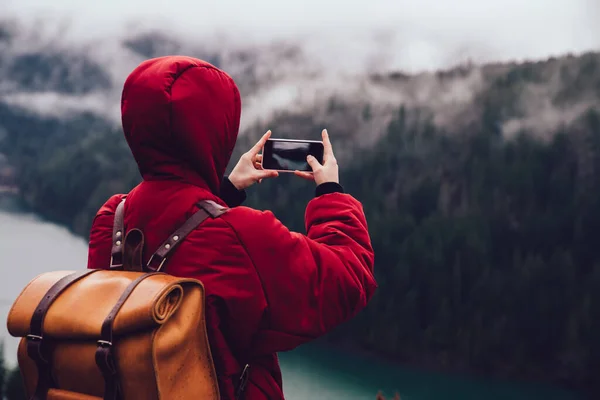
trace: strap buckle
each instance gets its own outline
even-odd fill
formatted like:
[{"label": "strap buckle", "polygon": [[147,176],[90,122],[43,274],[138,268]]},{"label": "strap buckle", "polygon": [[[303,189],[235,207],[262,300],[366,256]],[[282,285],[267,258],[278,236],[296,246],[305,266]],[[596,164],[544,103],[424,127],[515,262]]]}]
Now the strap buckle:
[{"label": "strap buckle", "polygon": [[114,362],[112,351],[112,347],[113,343],[109,341],[105,340],[98,340],[97,342],[96,357],[95,355],[97,365],[105,376],[114,376],[117,372]]},{"label": "strap buckle", "polygon": [[114,257],[115,256],[111,255],[109,267],[109,270],[121,269],[123,265],[122,263],[118,264],[115,264],[114,261]]},{"label": "strap buckle", "polygon": [[27,343],[27,352],[30,358],[37,362],[39,362],[47,364],[49,362],[45,356],[44,351],[42,347],[43,341],[43,337],[40,335],[29,334],[26,335]]},{"label": "strap buckle", "polygon": [[27,337],[26,338],[31,341],[40,341],[40,343],[43,339],[43,337],[38,335],[29,334],[25,336]]},{"label": "strap buckle", "polygon": [[157,254],[155,253],[153,254],[152,254],[147,264],[147,268],[152,271],[155,272],[159,272],[162,268],[166,260],[166,257],[163,257],[160,263],[156,269],[152,268],[151,265],[154,259]]},{"label": "strap buckle", "polygon": [[236,398],[239,399],[242,394],[245,390],[247,385],[249,374],[249,364],[245,364],[245,365],[240,376],[238,384],[236,391]]}]

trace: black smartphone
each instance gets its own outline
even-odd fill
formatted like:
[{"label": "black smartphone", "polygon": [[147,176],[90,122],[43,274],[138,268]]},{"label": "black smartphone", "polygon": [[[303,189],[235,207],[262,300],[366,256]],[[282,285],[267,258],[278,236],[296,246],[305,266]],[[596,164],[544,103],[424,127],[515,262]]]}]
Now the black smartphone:
[{"label": "black smartphone", "polygon": [[292,139],[277,139],[269,138],[264,146],[262,157],[262,169],[275,170],[282,172],[305,171],[311,172],[311,168],[306,160],[308,155],[313,155],[322,165],[324,150],[323,142],[319,141]]}]

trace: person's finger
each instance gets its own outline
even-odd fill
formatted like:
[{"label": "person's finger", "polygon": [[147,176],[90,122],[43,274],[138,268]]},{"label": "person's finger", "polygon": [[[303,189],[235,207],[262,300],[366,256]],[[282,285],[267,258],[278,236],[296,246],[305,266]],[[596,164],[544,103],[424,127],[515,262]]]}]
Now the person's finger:
[{"label": "person's finger", "polygon": [[271,131],[269,129],[255,145],[251,148],[249,152],[248,152],[253,159],[261,150],[264,146],[264,145],[271,135]]},{"label": "person's finger", "polygon": [[314,171],[321,166],[321,165],[314,156],[310,155],[307,157],[307,161],[313,171]]},{"label": "person's finger", "polygon": [[327,130],[323,129],[322,133],[322,137],[324,148],[324,152],[323,157],[325,162],[328,158],[333,158],[334,154],[333,153],[332,147]]},{"label": "person's finger", "polygon": [[262,154],[258,154],[253,157],[253,164],[256,170],[257,169],[263,169],[262,164]]},{"label": "person's finger", "polygon": [[310,173],[311,172],[300,171],[296,170],[295,172],[294,170],[294,175],[309,180],[314,180],[314,174]]},{"label": "person's finger", "polygon": [[256,171],[256,176],[261,180],[267,178],[276,177],[279,175],[278,171],[272,170],[258,170],[260,171]]},{"label": "person's finger", "polygon": [[260,183],[265,179],[273,178],[278,176],[280,174],[276,171],[272,170],[256,170],[253,175],[253,180],[259,183]]}]

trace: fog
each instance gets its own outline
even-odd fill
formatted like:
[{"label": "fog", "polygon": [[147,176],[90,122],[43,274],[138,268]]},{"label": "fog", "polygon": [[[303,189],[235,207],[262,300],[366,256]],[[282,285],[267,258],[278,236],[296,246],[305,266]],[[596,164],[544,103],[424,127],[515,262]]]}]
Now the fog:
[{"label": "fog", "polygon": [[238,44],[244,44],[276,40],[300,41],[315,56],[322,55],[323,61],[352,68],[370,68],[401,69],[411,72],[445,67],[470,58],[477,62],[494,60],[533,59],[570,52],[579,53],[600,47],[600,12],[597,0],[451,0],[371,0],[367,1],[349,0],[257,0],[253,1],[233,0],[208,1],[164,0],[107,0],[92,2],[73,0],[0,0],[4,13],[40,27],[39,19],[47,25],[68,26],[71,40],[118,36],[143,28],[159,29],[198,41],[226,40]]},{"label": "fog", "polygon": [[[177,43],[176,53],[218,55],[223,68],[235,77],[243,96],[242,131],[259,120],[265,123],[277,112],[305,110],[321,120],[326,120],[325,106],[332,96],[356,103],[353,114],[358,114],[366,102],[372,104],[375,116],[369,126],[360,127],[374,137],[386,127],[392,111],[400,104],[432,107],[439,125],[454,125],[459,120],[468,120],[474,95],[484,84],[477,69],[468,76],[442,85],[430,76],[421,76],[403,84],[374,86],[368,80],[369,74],[399,71],[413,74],[448,68],[468,62],[479,64],[494,61],[516,61],[537,60],[600,49],[600,0],[454,0],[394,0],[347,1],[337,0],[267,0],[253,1],[231,0],[211,1],[107,0],[92,2],[73,0],[0,0],[0,18],[18,21],[18,36],[4,52],[5,60],[13,54],[50,51],[57,54],[84,54],[99,63],[110,76],[111,86],[83,95],[44,91],[0,90],[0,101],[33,110],[44,115],[68,115],[75,110],[91,110],[119,123],[119,97],[126,75],[144,58],[124,47],[123,40],[139,33],[161,32]],[[507,121],[507,132],[517,132],[522,126],[537,125],[546,130],[546,125],[571,120],[586,103],[558,111],[541,100],[557,90],[550,79],[546,87],[530,92],[533,100],[526,114],[530,120]],[[12,85],[0,77],[0,88]],[[348,129],[357,129],[349,118]],[[541,114],[547,123],[539,124]]]}]

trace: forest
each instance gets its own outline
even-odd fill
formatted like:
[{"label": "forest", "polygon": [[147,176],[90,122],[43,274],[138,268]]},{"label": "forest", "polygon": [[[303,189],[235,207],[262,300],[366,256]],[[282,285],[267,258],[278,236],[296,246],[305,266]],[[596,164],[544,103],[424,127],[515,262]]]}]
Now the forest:
[{"label": "forest", "polygon": [[4,358],[4,350],[3,343],[0,342],[0,398],[5,398],[8,400],[25,400],[26,398],[24,392],[22,381],[19,369],[16,367],[10,368],[6,366]]},{"label": "forest", "polygon": [[[597,95],[577,118],[541,136],[524,130],[506,138],[498,123],[514,112],[514,96],[527,81],[539,78],[531,68],[515,68],[497,78],[478,100],[481,110],[475,122],[459,134],[435,125],[429,111],[399,104],[385,134],[366,149],[342,154],[340,178],[345,190],[363,202],[376,255],[376,275],[379,288],[369,306],[355,318],[332,332],[325,340],[332,345],[370,352],[404,363],[445,371],[458,371],[514,379],[546,382],[600,395],[600,340],[600,254],[596,249],[600,222],[600,69],[597,56],[594,63],[582,63],[576,80]],[[1,134],[0,148],[16,171],[23,204],[48,219],[69,227],[74,232],[85,237],[97,208],[113,193],[126,192],[140,181],[137,170],[120,130],[91,114],[76,115],[69,119],[38,118],[0,103]],[[303,210],[314,193],[313,184],[290,176],[282,176],[251,188],[245,205],[271,211],[292,229],[303,232]],[[290,114],[275,119],[267,126],[280,137],[291,137],[298,133],[290,127],[299,116]],[[231,165],[253,142],[267,127],[256,126],[252,135],[240,136]],[[331,129],[334,148],[352,148],[351,139],[336,138]],[[324,126],[304,115],[302,122],[317,134]],[[10,370],[0,376],[13,391],[15,372]],[[578,88],[571,86],[556,101],[568,101]],[[361,118],[370,118],[367,109]]]}]

